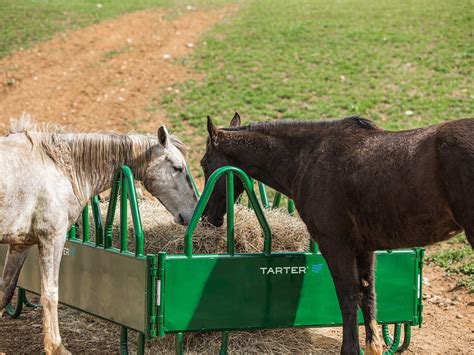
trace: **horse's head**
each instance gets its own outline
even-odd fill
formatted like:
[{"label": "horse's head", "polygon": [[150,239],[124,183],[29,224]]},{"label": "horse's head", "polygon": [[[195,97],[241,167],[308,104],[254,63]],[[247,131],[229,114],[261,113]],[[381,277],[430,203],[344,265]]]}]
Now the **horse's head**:
[{"label": "horse's head", "polygon": [[[236,165],[235,161],[225,153],[225,144],[222,144],[226,134],[231,134],[219,129],[213,124],[212,120],[208,115],[207,127],[209,136],[207,140],[206,152],[201,161],[201,165],[204,171],[206,183],[213,172],[220,167],[228,165]],[[206,207],[203,213],[203,217],[210,223],[215,226],[221,226],[223,223],[223,218],[226,212],[226,188],[225,179],[221,178],[217,183]],[[236,112],[230,123],[231,128],[240,126],[240,116]],[[243,184],[235,182],[235,199],[243,192]]]},{"label": "horse's head", "polygon": [[181,143],[173,136],[168,134],[165,126],[161,126],[158,130],[158,144],[152,147],[152,155],[151,160],[147,167],[143,181],[145,188],[157,198],[174,217],[175,222],[179,224],[185,225],[190,221],[197,203],[197,196],[192,185],[191,178],[188,174]]}]

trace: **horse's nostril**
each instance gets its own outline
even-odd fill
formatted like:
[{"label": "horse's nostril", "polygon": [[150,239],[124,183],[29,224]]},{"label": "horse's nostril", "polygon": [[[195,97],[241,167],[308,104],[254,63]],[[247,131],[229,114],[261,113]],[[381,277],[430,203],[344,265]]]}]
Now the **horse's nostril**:
[{"label": "horse's nostril", "polygon": [[184,223],[184,219],[182,215],[180,213],[178,216],[178,222],[179,224],[183,224]]}]

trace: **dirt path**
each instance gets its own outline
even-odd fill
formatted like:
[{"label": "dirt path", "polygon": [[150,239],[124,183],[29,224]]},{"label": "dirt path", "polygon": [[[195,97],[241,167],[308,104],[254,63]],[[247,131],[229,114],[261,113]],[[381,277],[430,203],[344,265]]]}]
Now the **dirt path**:
[{"label": "dirt path", "polygon": [[193,76],[184,66],[176,64],[175,60],[187,55],[193,50],[194,44],[203,33],[231,12],[235,11],[236,7],[227,7],[219,10],[209,11],[189,11],[172,20],[165,20],[166,12],[162,10],[138,12],[80,30],[56,35],[54,39],[26,51],[16,53],[0,60],[0,130],[4,131],[12,117],[17,117],[24,111],[31,113],[37,120],[71,124],[83,129],[129,131],[133,130],[154,131],[159,123],[166,120],[159,108],[160,93],[177,81],[186,80]]}]

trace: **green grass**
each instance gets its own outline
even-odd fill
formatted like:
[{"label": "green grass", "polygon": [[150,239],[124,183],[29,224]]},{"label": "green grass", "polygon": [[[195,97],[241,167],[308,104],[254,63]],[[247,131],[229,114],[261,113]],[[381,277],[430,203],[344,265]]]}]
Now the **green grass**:
[{"label": "green grass", "polygon": [[100,0],[96,1],[90,0],[0,0],[0,58],[14,50],[28,47],[35,43],[48,39],[55,33],[70,29],[75,29],[83,27],[130,12],[156,7],[173,6],[175,12],[189,4],[200,8],[221,5],[226,0],[187,0]]},{"label": "green grass", "polygon": [[[313,119],[340,117],[356,114],[372,119],[386,129],[398,129],[411,128],[451,119],[472,116],[474,78],[473,1],[443,0],[424,1],[354,0],[339,1],[315,0],[286,1],[276,0],[245,1],[237,18],[215,28],[202,42],[193,58],[193,67],[206,75],[204,80],[187,82],[179,87],[180,95],[172,94],[162,100],[176,129],[192,126],[194,136],[205,136],[205,116],[212,115],[220,125],[228,125],[234,111],[240,112],[244,122],[269,120],[280,118]],[[204,146],[200,140],[196,148],[201,154]],[[405,115],[408,110],[413,111],[413,115]]]},{"label": "green grass", "polygon": [[474,254],[471,247],[467,241],[464,235],[461,235],[440,246],[436,249],[428,253],[427,260],[432,262],[439,266],[443,267],[447,272],[449,274],[453,274],[459,277],[458,285],[465,286],[472,294],[474,291]]}]

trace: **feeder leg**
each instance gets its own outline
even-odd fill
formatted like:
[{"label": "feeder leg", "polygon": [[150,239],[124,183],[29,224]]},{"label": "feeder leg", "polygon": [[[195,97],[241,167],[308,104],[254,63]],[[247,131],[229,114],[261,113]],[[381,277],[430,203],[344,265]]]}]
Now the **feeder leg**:
[{"label": "feeder leg", "polygon": [[23,308],[23,304],[25,303],[25,290],[21,288],[18,289],[16,306],[15,308],[10,304],[7,305],[5,309],[5,313],[9,315],[10,317],[15,318],[15,319],[19,317],[21,313]]},{"label": "feeder leg", "polygon": [[[399,343],[401,336],[401,324],[395,324],[394,334],[394,338],[392,339],[389,333],[388,325],[383,325],[382,330],[383,337],[386,344],[388,346],[392,349],[395,342],[397,342],[397,347]],[[408,324],[404,324],[404,337],[402,345],[393,351],[399,352],[403,352],[409,347],[411,339],[411,326]]]},{"label": "feeder leg", "polygon": [[139,355],[143,355],[145,350],[145,334],[140,332],[137,336],[137,354]]},{"label": "feeder leg", "polygon": [[176,333],[175,337],[176,343],[176,355],[182,355],[183,353],[183,333],[179,332],[180,333]]},{"label": "feeder leg", "polygon": [[35,304],[28,301],[30,300],[28,300],[26,295],[26,291],[25,290],[24,299],[24,305],[28,307],[37,308],[41,307],[41,305],[39,304]]},{"label": "feeder leg", "polygon": [[222,355],[226,355],[227,354],[228,346],[229,332],[227,331],[223,331],[222,334],[221,346],[220,353],[218,354]]},{"label": "feeder leg", "polygon": [[121,327],[120,347],[120,351],[121,355],[128,355],[128,328],[124,326]]}]

